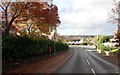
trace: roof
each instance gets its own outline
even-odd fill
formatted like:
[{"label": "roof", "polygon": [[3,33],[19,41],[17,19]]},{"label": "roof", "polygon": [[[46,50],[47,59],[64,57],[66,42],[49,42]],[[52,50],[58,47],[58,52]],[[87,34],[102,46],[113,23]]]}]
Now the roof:
[{"label": "roof", "polygon": [[76,38],[72,39],[69,40],[71,41],[80,41],[80,39]]}]

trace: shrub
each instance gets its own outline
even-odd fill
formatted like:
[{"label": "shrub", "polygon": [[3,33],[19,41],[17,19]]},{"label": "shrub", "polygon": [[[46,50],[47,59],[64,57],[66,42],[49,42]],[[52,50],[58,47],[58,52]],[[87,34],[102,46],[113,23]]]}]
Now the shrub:
[{"label": "shrub", "polygon": [[83,45],[88,45],[88,43],[87,42],[83,42]]},{"label": "shrub", "polygon": [[102,44],[98,44],[98,49],[101,49],[106,51],[110,51],[117,48],[114,47],[111,47],[105,46]]},{"label": "shrub", "polygon": [[55,45],[56,51],[67,50],[68,49],[68,45],[67,44],[60,41],[57,41]]},{"label": "shrub", "polygon": [[64,50],[68,50],[69,49],[69,45],[66,43],[64,43],[64,48],[65,46]]},{"label": "shrub", "polygon": [[81,45],[80,42],[79,44],[75,44],[77,45]]},{"label": "shrub", "polygon": [[101,36],[98,42],[99,43],[103,43],[111,41],[110,40],[110,36]]}]

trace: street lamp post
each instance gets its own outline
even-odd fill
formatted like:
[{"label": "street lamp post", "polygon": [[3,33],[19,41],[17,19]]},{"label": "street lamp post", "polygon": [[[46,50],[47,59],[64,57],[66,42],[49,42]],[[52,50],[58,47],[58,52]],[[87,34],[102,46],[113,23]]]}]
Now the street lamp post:
[{"label": "street lamp post", "polygon": [[83,45],[83,34],[82,36],[82,47]]},{"label": "street lamp post", "polygon": [[97,27],[97,51],[98,49],[98,25]]}]

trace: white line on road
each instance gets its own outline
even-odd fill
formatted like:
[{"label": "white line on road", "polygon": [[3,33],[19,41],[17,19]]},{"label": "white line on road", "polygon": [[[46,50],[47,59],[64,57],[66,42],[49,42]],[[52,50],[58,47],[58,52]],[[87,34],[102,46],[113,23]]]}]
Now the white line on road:
[{"label": "white line on road", "polygon": [[88,65],[90,65],[90,62],[87,60]]},{"label": "white line on road", "polygon": [[92,71],[94,75],[96,75],[96,74],[93,68],[91,68],[91,72]]}]

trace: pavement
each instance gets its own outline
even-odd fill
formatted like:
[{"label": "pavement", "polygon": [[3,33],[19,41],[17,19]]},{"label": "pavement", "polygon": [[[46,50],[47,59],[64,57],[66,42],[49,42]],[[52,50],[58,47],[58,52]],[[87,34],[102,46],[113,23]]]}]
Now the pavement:
[{"label": "pavement", "polygon": [[60,54],[50,58],[37,62],[23,67],[15,69],[16,70],[12,70],[3,74],[3,75],[16,74],[21,74],[19,75],[25,74],[26,75],[26,74],[30,75],[28,74],[34,75],[42,73],[54,73],[52,72],[56,71],[56,69],[66,62],[70,57],[72,57],[73,54],[71,53],[73,53],[72,50],[67,50],[69,51],[64,51],[64,52]]},{"label": "pavement", "polygon": [[105,60],[114,64],[118,66],[120,66],[120,58],[118,56],[117,58],[109,56],[96,52],[93,53],[95,54],[101,58]]},{"label": "pavement", "polygon": [[117,65],[105,60],[106,59],[101,58],[100,55],[99,55],[94,47],[87,47],[81,46],[83,47],[79,46],[71,46],[72,50],[73,48],[74,53],[72,57],[59,68],[52,74],[60,73],[64,74],[62,73],[69,73],[71,74],[76,73],[80,73],[84,74],[84,73],[96,75],[100,74],[105,75],[119,75],[120,73],[119,74],[120,70],[120,67],[118,66]]}]

